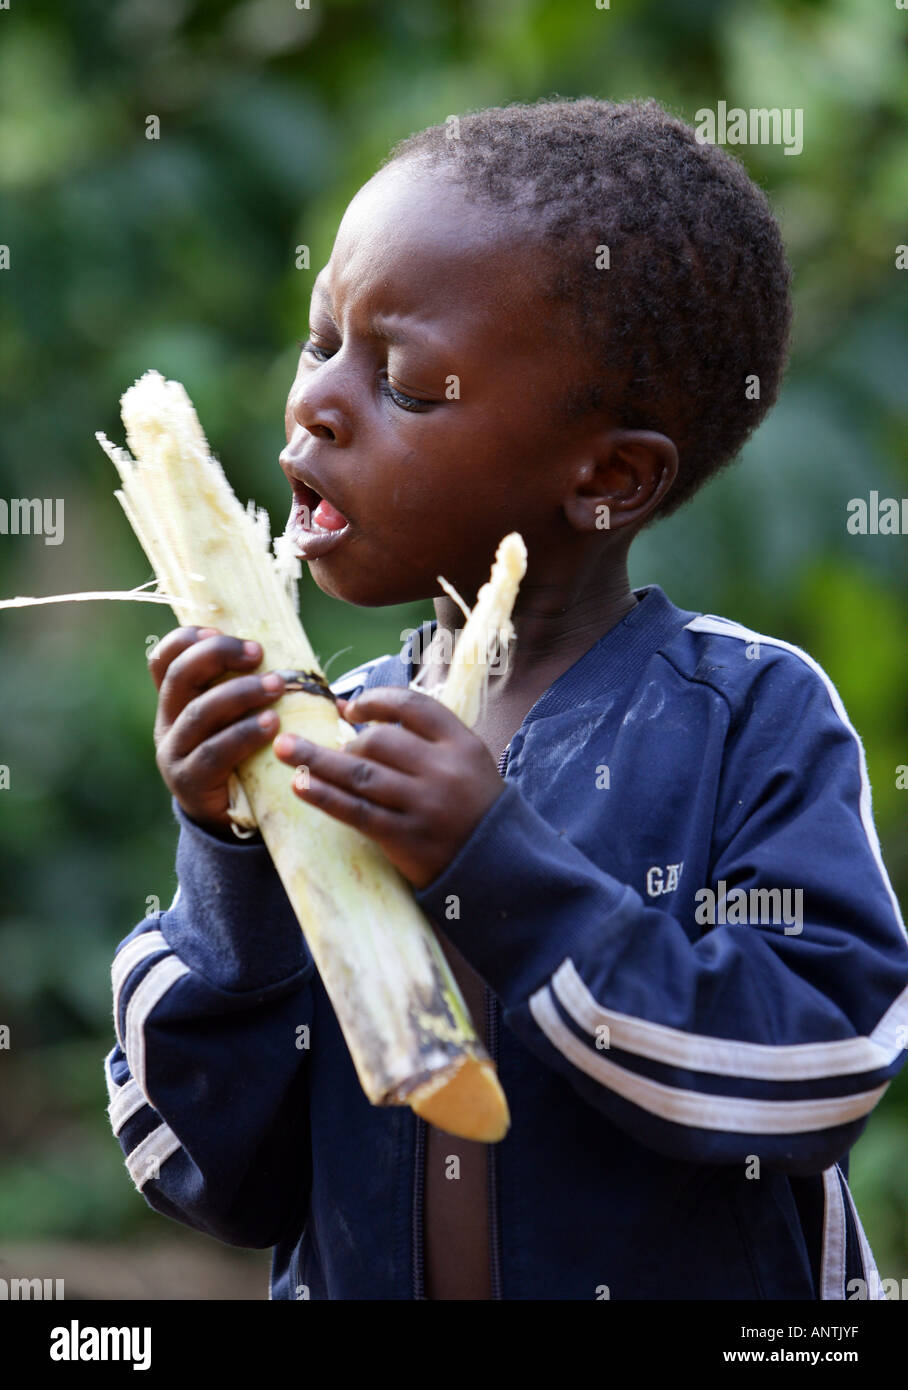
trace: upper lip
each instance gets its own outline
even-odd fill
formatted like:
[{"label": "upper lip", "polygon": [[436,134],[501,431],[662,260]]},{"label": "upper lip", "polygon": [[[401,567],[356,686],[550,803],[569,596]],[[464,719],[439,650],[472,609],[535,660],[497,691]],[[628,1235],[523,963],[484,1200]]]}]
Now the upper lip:
[{"label": "upper lip", "polygon": [[[283,452],[279,457],[280,466],[289,480],[306,488],[320,499],[324,499],[334,505],[331,498],[327,496],[323,484],[314,472],[303,460],[296,456]],[[341,514],[346,516],[346,512],[342,508],[337,507]]]}]

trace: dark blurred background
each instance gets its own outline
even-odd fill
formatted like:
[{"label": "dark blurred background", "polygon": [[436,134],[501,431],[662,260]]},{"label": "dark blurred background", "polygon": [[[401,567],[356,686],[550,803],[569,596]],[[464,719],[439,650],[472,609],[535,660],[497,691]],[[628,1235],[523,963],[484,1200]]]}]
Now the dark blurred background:
[{"label": "dark blurred background", "polygon": [[[897,245],[908,240],[908,105],[903,12],[874,0],[623,0],[609,11],[588,0],[316,0],[299,10],[293,0],[80,0],[79,5],[18,0],[0,16],[0,244],[10,247],[9,268],[0,271],[0,496],[65,498],[65,543],[54,546],[35,536],[0,536],[0,596],[130,588],[151,574],[113,495],[114,472],[92,437],[98,428],[121,441],[118,396],[149,366],[184,382],[238,494],[269,507],[275,532],[282,530],[290,499],[278,466],[284,402],[307,325],[308,295],[346,203],[396,138],[468,108],[547,95],[654,96],[691,123],[702,106],[803,108],[804,152],[792,158],[773,145],[734,148],[776,205],[795,270],[796,324],[792,366],[780,402],[732,471],[634,547],[633,582],[659,582],[678,604],[728,616],[806,648],[828,671],[865,743],[883,852],[903,904],[908,898],[908,791],[897,788],[897,766],[908,763],[908,626],[905,537],[848,535],[848,499],[907,494],[905,273],[896,268]],[[0,791],[0,1023],[11,1031],[0,1057],[0,1275],[65,1276],[70,1296],[266,1297],[267,1254],[234,1252],[151,1213],[129,1179],[107,1121],[102,1058],[111,1045],[109,966],[117,942],[174,889],[175,824],[152,755],[154,692],[144,664],[147,646],[175,623],[164,607],[98,603],[0,612],[0,762],[10,767],[10,788]],[[908,1276],[908,1072],[886,1094],[852,1156],[853,1189],[883,1277]],[[430,605],[361,611],[323,597],[306,575],[301,594],[305,625],[332,679],[361,660],[399,647],[401,628],[432,614]],[[311,270],[295,269],[296,245],[311,247]],[[160,118],[160,140],[146,139],[148,116]]]}]

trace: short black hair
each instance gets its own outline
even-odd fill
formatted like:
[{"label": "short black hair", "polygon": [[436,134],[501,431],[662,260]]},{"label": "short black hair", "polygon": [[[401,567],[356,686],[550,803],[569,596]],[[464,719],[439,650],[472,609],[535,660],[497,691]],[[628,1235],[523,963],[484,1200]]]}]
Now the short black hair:
[{"label": "short black hair", "polygon": [[[404,138],[392,146],[381,167],[408,158],[451,168],[474,200],[510,204],[550,251],[544,294],[565,306],[591,370],[563,402],[566,418],[581,419],[591,410],[603,411],[621,428],[658,430],[673,439],[679,454],[679,476],[657,513],[665,517],[687,501],[707,479],[732,460],[777,398],[787,360],[791,319],[790,270],[778,225],[766,195],[750,178],[742,164],[718,146],[698,142],[693,129],[652,99],[619,103],[579,96],[473,110]],[[598,268],[602,261],[601,247],[608,247],[609,269]]]}]

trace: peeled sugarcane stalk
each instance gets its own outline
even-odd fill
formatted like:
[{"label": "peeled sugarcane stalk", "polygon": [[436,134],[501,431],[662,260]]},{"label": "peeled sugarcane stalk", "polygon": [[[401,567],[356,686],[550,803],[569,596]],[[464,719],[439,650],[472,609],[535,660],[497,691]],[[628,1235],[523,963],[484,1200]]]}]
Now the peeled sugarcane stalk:
[{"label": "peeled sugarcane stalk", "polygon": [[[527,555],[525,545],[519,533],[513,532],[504,537],[498,546],[489,581],[479,589],[474,607],[471,611],[454,587],[439,575],[439,582],[467,616],[467,622],[454,648],[447,678],[440,687],[425,690],[458,716],[469,728],[478,720],[486,692],[489,668],[498,653],[503,653],[515,636],[511,615],[519,586],[526,569]],[[412,685],[420,686],[419,676]]]},{"label": "peeled sugarcane stalk", "polygon": [[[440,1129],[485,1143],[501,1140],[509,1125],[507,1104],[495,1070],[476,1033],[444,955],[406,880],[370,839],[292,795],[287,769],[268,746],[245,760],[237,770],[243,792],[297,916],[348,1045],[362,1088],[372,1104],[405,1104]],[[184,387],[149,371],[121,399],[122,416],[133,457],[98,434],[99,442],[117,467],[123,486],[116,494],[181,624],[215,626],[259,641],[265,669],[304,671],[314,685],[284,694],[275,704],[283,730],[332,747],[356,735],[339,713],[297,615],[296,585],[302,568],[285,537],[276,540],[272,557],[267,512],[241,506],[209,448]],[[495,622],[506,627],[515,590],[513,562],[507,562],[509,600],[503,597]],[[457,663],[465,689],[474,687],[480,668],[465,659]]]}]

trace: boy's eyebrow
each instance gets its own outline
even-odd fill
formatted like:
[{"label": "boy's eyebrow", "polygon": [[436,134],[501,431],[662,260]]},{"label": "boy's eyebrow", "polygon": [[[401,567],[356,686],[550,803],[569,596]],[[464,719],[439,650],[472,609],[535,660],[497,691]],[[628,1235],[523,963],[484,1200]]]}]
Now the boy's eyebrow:
[{"label": "boy's eyebrow", "polygon": [[[404,344],[415,339],[423,341],[427,347],[442,350],[444,344],[436,335],[415,325],[410,328],[405,328],[398,326],[401,320],[406,320],[407,316],[396,314],[385,314],[376,311],[369,320],[368,326],[372,335],[394,345]],[[338,326],[329,308],[330,298],[324,282],[320,283],[317,276],[312,288],[311,297],[313,306],[319,300],[319,312],[323,314],[336,329]]]},{"label": "boy's eyebrow", "polygon": [[374,335],[393,345],[404,344],[415,339],[422,341],[429,347],[440,346],[437,337],[430,331],[417,326],[405,327],[407,316],[376,313],[371,317],[369,325]]},{"label": "boy's eyebrow", "polygon": [[328,293],[320,276],[317,276],[313,284],[311,292],[311,302],[310,307],[312,307],[317,300],[321,301],[320,309],[334,326],[337,327],[336,323],[328,307],[329,299]]}]

